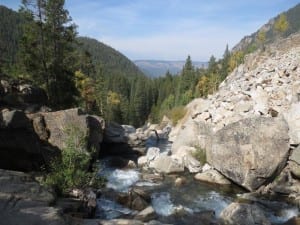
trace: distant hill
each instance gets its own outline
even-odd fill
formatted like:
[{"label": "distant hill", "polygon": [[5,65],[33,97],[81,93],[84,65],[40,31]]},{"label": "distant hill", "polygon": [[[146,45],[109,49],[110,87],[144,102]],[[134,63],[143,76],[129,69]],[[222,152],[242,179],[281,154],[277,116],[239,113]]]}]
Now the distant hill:
[{"label": "distant hill", "polygon": [[94,65],[102,67],[104,74],[117,75],[133,76],[138,75],[144,75],[142,71],[131,61],[124,55],[118,51],[107,45],[94,39],[86,37],[79,37],[78,40],[80,44],[79,49],[89,52],[91,55]]},{"label": "distant hill", "polygon": [[[266,36],[265,44],[266,43],[267,44],[272,43],[281,37],[286,37],[294,33],[296,33],[300,31],[300,3],[294,7],[285,12],[282,13],[271,19],[264,25],[258,30],[252,34],[244,37],[237,45],[233,47],[232,51],[234,52],[239,51],[249,52],[256,48],[258,44],[257,41],[257,36],[259,32],[265,32]],[[281,14],[284,14],[286,17],[289,25],[287,30],[283,33],[279,35],[276,32],[274,28],[275,21],[278,19]]]},{"label": "distant hill", "polygon": [[[137,60],[133,62],[148,76],[153,77],[157,77],[165,75],[168,70],[171,74],[178,74],[182,69],[185,63],[185,61],[169,61],[151,60]],[[207,62],[196,62],[198,61],[192,63],[197,68],[207,67]]]},{"label": "distant hill", "polygon": [[[116,50],[94,39],[85,37],[79,37],[77,42],[81,43],[78,47],[78,49],[84,51],[89,52],[92,58],[94,65],[101,66],[102,71],[106,74],[115,75],[123,75],[127,76],[144,75],[135,64],[131,61],[125,56]],[[19,49],[19,41],[22,35],[22,31],[21,27],[24,21],[19,13],[8,8],[4,6],[0,5],[0,65],[12,65],[16,63],[17,53]]]}]

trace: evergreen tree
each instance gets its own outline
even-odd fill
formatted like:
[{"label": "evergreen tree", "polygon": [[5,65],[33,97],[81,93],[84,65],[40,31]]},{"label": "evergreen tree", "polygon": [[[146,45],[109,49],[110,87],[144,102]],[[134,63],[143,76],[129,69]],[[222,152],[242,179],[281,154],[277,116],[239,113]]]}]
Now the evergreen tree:
[{"label": "evergreen tree", "polygon": [[216,73],[217,71],[217,65],[216,58],[212,55],[209,60],[208,65],[208,73]]},{"label": "evergreen tree", "polygon": [[223,81],[227,76],[229,72],[229,67],[230,53],[229,48],[227,43],[223,56],[223,57],[222,61],[221,59],[222,67],[220,72],[221,78]]},{"label": "evergreen tree", "polygon": [[266,32],[262,30],[260,31],[259,31],[256,38],[258,43],[259,43],[260,48],[263,50],[264,48],[264,44],[266,40]]},{"label": "evergreen tree", "polygon": [[[183,96],[188,94],[185,92],[193,93],[195,77],[195,72],[194,68],[192,64],[191,58],[189,55],[187,58],[180,77],[179,86],[178,90],[177,95],[176,101],[177,105],[181,105],[186,103],[187,100],[186,97]],[[191,96],[190,94],[187,96]]]},{"label": "evergreen tree", "polygon": [[50,105],[57,108],[68,107],[74,103],[74,95],[77,94],[73,79],[75,68],[76,60],[74,57],[74,50],[73,45],[76,34],[75,24],[71,24],[71,19],[66,9],[64,9],[65,0],[23,0],[22,2],[23,6],[21,10],[27,19],[24,28],[24,32],[21,44],[21,55],[25,68],[35,82],[46,89],[48,96]]}]

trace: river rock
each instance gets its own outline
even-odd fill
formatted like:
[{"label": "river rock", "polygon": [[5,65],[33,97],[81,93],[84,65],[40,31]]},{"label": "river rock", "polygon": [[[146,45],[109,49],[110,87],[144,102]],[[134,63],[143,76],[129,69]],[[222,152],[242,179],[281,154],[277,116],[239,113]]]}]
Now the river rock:
[{"label": "river rock", "polygon": [[251,191],[252,191],[258,188],[276,174],[278,174],[283,168],[286,162],[289,152],[289,146],[288,127],[285,121],[280,118],[268,118],[259,117],[253,118],[245,119],[227,126],[220,130],[214,135],[211,150],[207,152],[207,161],[216,169],[233,181]]},{"label": "river rock", "polygon": [[150,162],[156,159],[160,154],[160,149],[156,147],[151,147],[149,148],[148,149],[146,155],[147,161]]},{"label": "river rock", "polygon": [[103,220],[95,219],[86,219],[81,222],[82,224],[83,225],[145,225],[144,223],[138,220],[122,219]]},{"label": "river rock", "polygon": [[151,200],[151,199],[150,195],[143,190],[139,188],[134,188],[127,193],[119,193],[117,197],[117,202],[131,209],[141,211],[148,207]]},{"label": "river rock", "polygon": [[137,195],[138,196],[134,196],[134,198],[132,202],[131,201],[131,205],[130,208],[134,210],[141,211],[145,209],[149,205],[142,197]]},{"label": "river rock", "polygon": [[126,143],[127,141],[125,134],[125,129],[120,125],[114,122],[110,122],[106,124],[104,132],[104,142],[109,143]]},{"label": "river rock", "polygon": [[290,144],[300,144],[300,102],[294,104],[292,104],[289,110],[285,113],[284,112],[284,116],[289,126],[289,132],[290,140]]},{"label": "river rock", "polygon": [[188,154],[183,157],[184,165],[188,170],[191,173],[197,173],[201,171],[202,167],[201,163],[191,155]]},{"label": "river rock", "polygon": [[121,125],[123,128],[126,134],[129,134],[136,133],[136,131],[135,127],[134,127],[130,125]]},{"label": "river rock", "polygon": [[155,219],[157,216],[155,212],[155,211],[152,206],[150,206],[146,208],[137,214],[134,218],[141,221],[145,222]]},{"label": "river rock", "polygon": [[197,180],[212,183],[224,185],[230,185],[231,183],[230,181],[217,171],[213,169],[200,173],[198,173],[193,177]]},{"label": "river rock", "polygon": [[85,219],[79,223],[83,225],[172,225],[170,224],[164,224],[158,221],[154,220],[148,221],[150,222],[145,222],[145,223],[141,221],[133,219],[134,220],[128,219],[116,219],[108,220],[90,219]]},{"label": "river rock", "polygon": [[176,178],[174,183],[176,187],[180,187],[186,184],[187,182],[187,180],[183,177],[179,177],[177,178]]},{"label": "river rock", "polygon": [[142,180],[147,181],[145,182],[161,183],[164,179],[164,178],[163,174],[157,173],[143,173],[142,176]]},{"label": "river rock", "polygon": [[142,156],[140,157],[139,157],[137,161],[138,167],[143,167],[147,165],[148,164],[148,160],[146,156]]},{"label": "river rock", "polygon": [[209,170],[214,169],[207,163],[206,162],[202,168],[202,172],[205,172]]},{"label": "river rock", "polygon": [[285,225],[300,225],[300,217],[294,217],[290,219],[284,223],[282,224]]},{"label": "river rock", "polygon": [[220,215],[220,218],[223,223],[227,225],[242,225],[240,224],[247,225],[271,225],[270,220],[269,222],[262,211],[257,205],[253,205],[241,203],[231,203],[228,207],[223,210]]},{"label": "river rock", "polygon": [[190,173],[196,173],[201,171],[201,167],[202,167],[201,163],[194,157],[194,153],[198,152],[196,151],[198,150],[194,147],[186,146],[180,146],[177,150],[172,156],[173,157],[178,159],[178,161],[183,161],[184,167],[188,169]]},{"label": "river rock", "polygon": [[30,175],[20,172],[0,170],[0,217],[1,219],[0,224],[11,225],[17,225],[21,224],[26,225],[33,225],[31,224],[40,225],[48,224],[55,225],[62,225],[66,224],[62,216],[62,213],[59,209],[48,206],[55,201],[54,195],[45,188],[39,185]]},{"label": "river rock", "polygon": [[149,167],[154,169],[160,172],[169,174],[170,173],[183,172],[184,170],[184,166],[183,161],[177,158],[170,156],[165,155],[161,155],[154,160],[155,161],[150,162]]},{"label": "river rock", "polygon": [[146,141],[148,137],[142,128],[135,129],[135,128],[129,125],[120,125],[114,122],[107,123],[104,131],[103,148],[103,153],[107,155],[116,155],[124,157],[130,155],[136,160],[138,156],[144,155],[146,152]]},{"label": "river rock", "polygon": [[149,147],[147,151],[146,156],[143,156],[139,157],[137,162],[139,167],[141,167],[148,166],[150,162],[154,161],[156,158],[160,156],[160,149],[156,147]]}]

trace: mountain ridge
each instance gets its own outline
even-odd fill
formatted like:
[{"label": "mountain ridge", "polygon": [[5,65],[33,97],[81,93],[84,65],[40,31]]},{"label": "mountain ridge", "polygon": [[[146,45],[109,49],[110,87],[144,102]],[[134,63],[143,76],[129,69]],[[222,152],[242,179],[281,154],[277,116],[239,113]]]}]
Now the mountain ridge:
[{"label": "mountain ridge", "polygon": [[[265,34],[265,39],[264,44],[267,44],[275,42],[278,38],[285,38],[294,33],[296,33],[300,31],[300,3],[298,3],[298,4],[291,8],[286,11],[283,12],[272,18],[266,23],[263,25],[256,31],[249,35],[244,36],[232,49],[233,52],[242,51],[247,52],[251,51],[251,48],[258,48],[257,37],[260,32],[264,32]],[[279,35],[275,30],[274,27],[275,22],[279,19],[280,15],[285,15],[288,23],[289,24],[286,31],[285,31]]]},{"label": "mountain ridge", "polygon": [[104,43],[93,38],[81,36],[77,38],[80,44],[79,49],[89,52],[91,55],[92,60],[94,64],[102,67],[104,74],[124,75],[126,76],[139,75],[144,76],[143,72],[126,56],[117,50],[110,46]]},{"label": "mountain ridge", "polygon": [[[132,61],[141,69],[139,70],[143,71],[147,76],[152,77],[158,77],[163,76],[168,72],[169,72],[174,75],[180,73],[186,61],[182,60],[158,60],[150,59],[152,60],[147,60],[143,59],[145,60],[136,60]],[[193,66],[197,68],[206,68],[208,64],[207,62],[195,61],[193,61]]]}]

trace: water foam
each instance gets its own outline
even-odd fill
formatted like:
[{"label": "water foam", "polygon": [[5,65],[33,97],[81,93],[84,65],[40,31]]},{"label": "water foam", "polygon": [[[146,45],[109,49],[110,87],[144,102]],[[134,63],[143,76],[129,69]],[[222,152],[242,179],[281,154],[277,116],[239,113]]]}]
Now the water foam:
[{"label": "water foam", "polygon": [[139,173],[138,171],[134,170],[124,170],[116,169],[110,173],[106,176],[107,180],[107,185],[106,183],[107,188],[111,188],[117,191],[122,192],[127,192],[131,186],[135,184],[139,179],[140,174]]},{"label": "water foam", "polygon": [[118,218],[123,215],[128,215],[132,213],[133,213],[133,211],[127,208],[126,208],[119,204],[111,200],[103,198],[99,198],[101,199],[97,199],[97,203],[98,209],[97,207],[96,216],[97,218],[106,219],[113,219]]},{"label": "water foam", "polygon": [[218,193],[214,191],[211,191],[209,192],[203,196],[198,196],[195,201],[196,205],[201,209],[212,210],[214,210],[216,216],[219,217],[219,216],[223,210],[224,209],[231,203],[231,200],[226,198]]},{"label": "water foam", "polygon": [[162,192],[160,193],[153,193],[151,196],[152,202],[152,206],[157,214],[164,216],[168,216],[174,213],[175,208],[171,200],[170,193],[166,192]]}]

